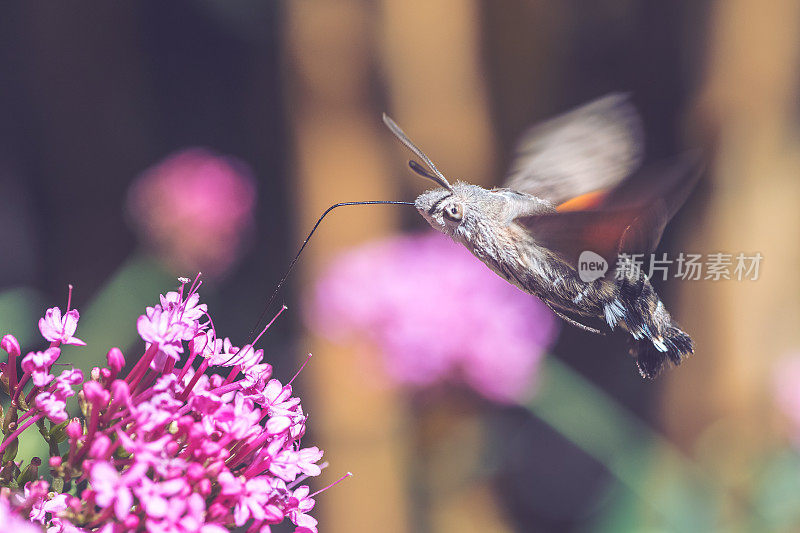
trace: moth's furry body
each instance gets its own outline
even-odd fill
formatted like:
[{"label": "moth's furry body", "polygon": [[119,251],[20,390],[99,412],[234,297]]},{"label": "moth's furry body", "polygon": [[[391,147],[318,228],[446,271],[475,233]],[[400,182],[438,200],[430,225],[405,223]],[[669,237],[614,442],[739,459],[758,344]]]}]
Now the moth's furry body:
[{"label": "moth's furry body", "polygon": [[[624,269],[625,275],[619,280],[613,275],[588,282],[582,281],[574,267],[559,254],[537,243],[536,234],[518,223],[519,219],[533,215],[556,214],[556,205],[528,194],[506,189],[487,190],[471,184],[456,181],[450,190],[439,188],[424,193],[417,198],[415,206],[430,225],[463,245],[493,271],[511,283],[542,300],[559,316],[572,324],[597,333],[604,333],[620,327],[630,334],[631,352],[636,357],[642,376],[653,377],[660,371],[667,359],[676,364],[693,350],[690,338],[677,327],[645,275],[634,268]],[[453,220],[446,215],[453,205],[460,205],[460,220]],[[586,318],[594,324],[586,325]]]},{"label": "moth's furry body", "polygon": [[[501,277],[545,302],[559,317],[578,327],[601,334],[620,327],[630,334],[631,349],[643,377],[654,378],[669,360],[675,364],[694,351],[691,339],[675,324],[645,275],[628,263],[618,264],[618,253],[651,253],[659,242],[665,225],[685,201],[701,172],[697,157],[682,157],[655,172],[637,174],[643,156],[641,122],[626,94],[610,94],[531,128],[522,136],[504,188],[488,190],[459,181],[451,185],[443,174],[388,116],[382,117],[395,136],[421,160],[427,169],[413,160],[408,163],[415,172],[441,186],[419,196],[414,204],[431,226],[458,241]],[[582,251],[590,251],[614,268],[594,281],[583,281],[577,269]],[[567,209],[565,204],[593,194],[600,202]]]}]

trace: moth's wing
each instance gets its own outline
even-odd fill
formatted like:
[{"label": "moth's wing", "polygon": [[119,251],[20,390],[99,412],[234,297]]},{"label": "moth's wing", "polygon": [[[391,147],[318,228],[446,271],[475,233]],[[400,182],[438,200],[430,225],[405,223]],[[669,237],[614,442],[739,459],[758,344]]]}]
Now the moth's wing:
[{"label": "moth's wing", "polygon": [[591,209],[568,211],[519,217],[514,221],[527,229],[536,242],[558,253],[573,266],[577,266],[580,254],[587,250],[599,254],[613,267],[619,254],[649,254],[657,247],[667,223],[683,204],[699,178],[703,165],[697,153],[687,153],[669,162],[652,167],[632,177],[621,186],[609,193],[598,206]]},{"label": "moth's wing", "polygon": [[643,131],[641,121],[627,94],[612,93],[554,118],[534,126],[522,136],[504,186],[545,199],[557,204],[596,190],[613,188],[640,167],[643,154]]}]

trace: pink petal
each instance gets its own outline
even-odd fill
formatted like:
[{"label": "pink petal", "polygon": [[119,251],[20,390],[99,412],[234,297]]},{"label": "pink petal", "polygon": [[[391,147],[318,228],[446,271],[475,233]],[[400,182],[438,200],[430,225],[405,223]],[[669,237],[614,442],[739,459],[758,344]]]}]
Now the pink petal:
[{"label": "pink petal", "polygon": [[63,321],[63,331],[66,336],[71,337],[76,331],[79,318],[79,313],[77,309],[72,309],[65,314]]},{"label": "pink petal", "polygon": [[269,434],[273,435],[277,434],[282,433],[288,429],[291,425],[291,419],[287,417],[283,416],[277,416],[269,419],[266,425],[266,429]]},{"label": "pink petal", "polygon": [[131,493],[126,487],[117,492],[117,499],[115,505],[115,513],[119,519],[125,519],[129,515],[133,501]]}]

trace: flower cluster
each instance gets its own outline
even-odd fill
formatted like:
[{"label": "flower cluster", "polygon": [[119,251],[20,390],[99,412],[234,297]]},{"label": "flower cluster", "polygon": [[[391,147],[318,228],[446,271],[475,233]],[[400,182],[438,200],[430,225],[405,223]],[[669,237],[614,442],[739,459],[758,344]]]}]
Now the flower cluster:
[{"label": "flower cluster", "polygon": [[553,341],[558,329],[553,315],[541,302],[502,280],[460,246],[437,232],[414,236],[402,236],[371,243],[346,253],[334,262],[316,285],[307,318],[310,327],[328,337],[337,338],[354,333],[366,336],[382,350],[390,376],[400,383],[425,386],[444,380],[461,380],[492,401],[517,402],[531,385],[543,352]]},{"label": "flower cluster", "polygon": [[[0,522],[3,530],[42,531],[34,523],[46,528],[48,533],[90,531],[224,532],[233,527],[246,527],[248,531],[268,532],[271,525],[291,520],[299,533],[315,533],[317,521],[308,514],[314,506],[314,495],[302,480],[321,473],[322,450],[300,445],[308,419],[290,385],[272,378],[272,367],[263,360],[263,351],[247,345],[238,349],[226,338],[218,338],[204,304],[199,303],[198,283],[183,279],[179,290],[162,296],[159,304],[148,308],[136,324],[146,347],[143,353],[124,378],[125,358],[120,349],[110,349],[105,366],[93,368],[90,377],[73,368],[53,374],[63,344],[85,344],[74,336],[79,318],[78,310],[49,309],[39,325],[50,347],[21,357],[22,376],[16,375],[21,346],[12,335],[4,335],[0,346],[9,356],[0,367],[2,386],[12,400],[3,418],[3,438],[0,444]],[[26,466],[15,460],[19,434],[35,424],[49,446],[48,477],[40,476],[41,459],[35,458]],[[80,415],[69,419],[68,399],[76,397]],[[225,367],[226,374],[206,373],[212,367]]]}]

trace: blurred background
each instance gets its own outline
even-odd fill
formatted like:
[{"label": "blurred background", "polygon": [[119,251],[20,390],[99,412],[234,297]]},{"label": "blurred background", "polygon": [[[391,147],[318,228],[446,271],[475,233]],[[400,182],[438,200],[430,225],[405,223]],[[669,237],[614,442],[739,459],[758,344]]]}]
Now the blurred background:
[{"label": "blurred background", "polygon": [[84,369],[101,360],[110,346],[136,350],[135,318],[180,276],[205,272],[203,291],[218,330],[243,344],[280,277],[319,214],[336,201],[411,200],[429,184],[407,171],[407,155],[380,122],[381,111],[391,114],[449,177],[489,187],[501,184],[517,136],[530,124],[612,91],[629,91],[645,122],[648,161],[701,146],[711,163],[698,188],[667,230],[658,253],[759,253],[764,257],[757,281],[655,281],[656,289],[697,345],[696,356],[652,382],[642,381],[621,340],[596,337],[561,323],[533,299],[506,285],[471,257],[430,233],[413,209],[390,206],[345,207],[327,217],[268,316],[284,302],[290,307],[262,342],[280,380],[292,377],[308,351],[315,355],[299,378],[313,442],[325,450],[329,464],[318,489],[350,470],[356,475],[316,498],[322,532],[800,531],[800,209],[798,110],[800,4],[789,0],[647,1],[330,0],[23,3],[3,6],[0,35],[0,331],[14,333],[29,350],[39,345],[36,321],[46,307],[64,305],[69,282],[82,317],[78,334],[90,347],[67,352]]}]

